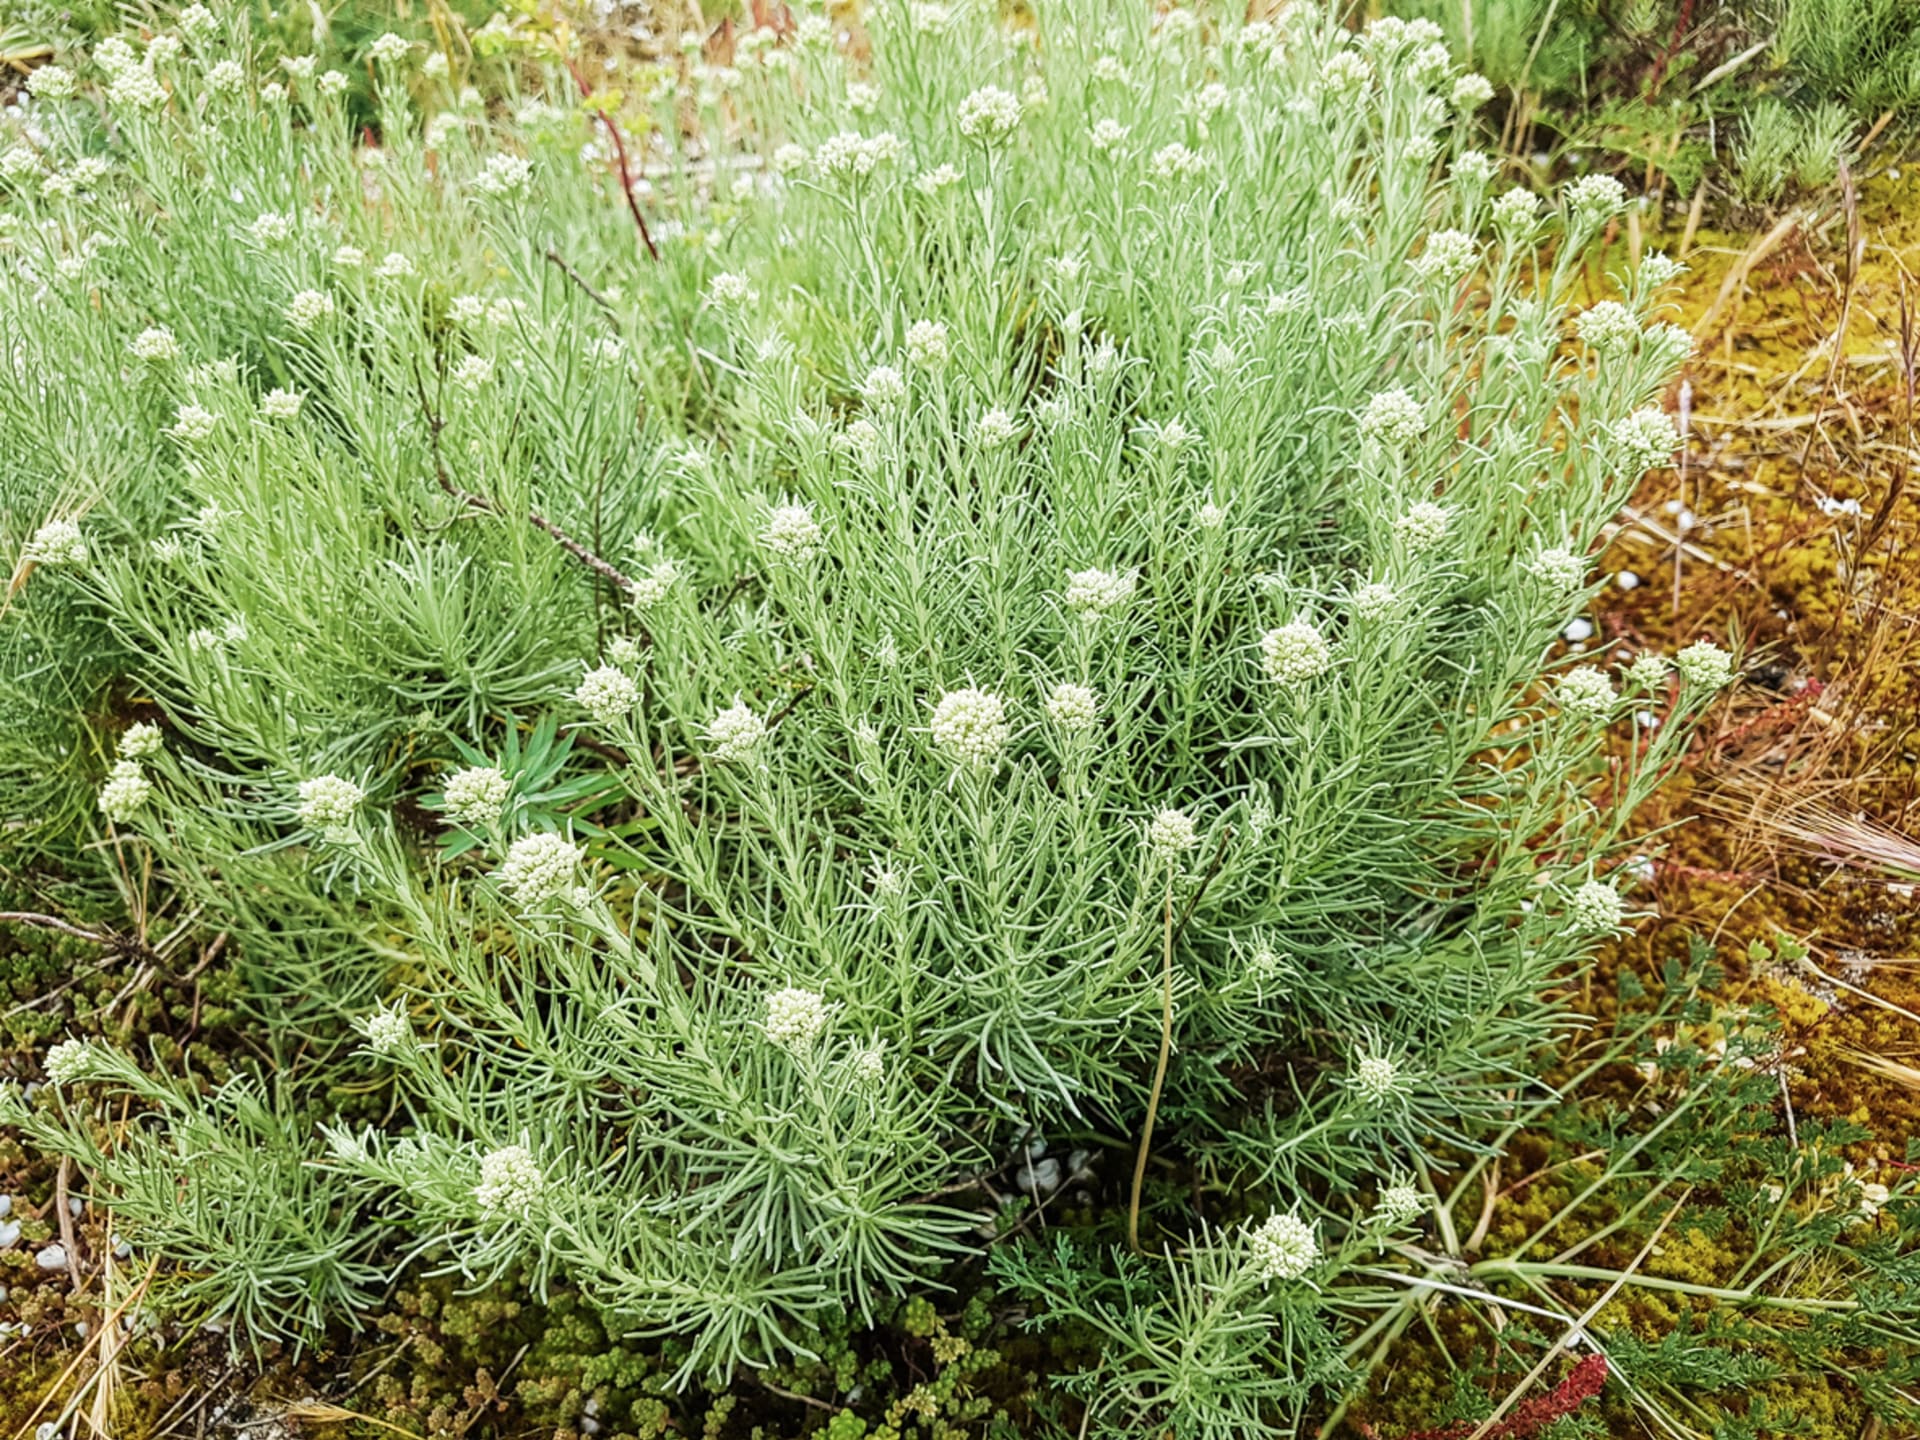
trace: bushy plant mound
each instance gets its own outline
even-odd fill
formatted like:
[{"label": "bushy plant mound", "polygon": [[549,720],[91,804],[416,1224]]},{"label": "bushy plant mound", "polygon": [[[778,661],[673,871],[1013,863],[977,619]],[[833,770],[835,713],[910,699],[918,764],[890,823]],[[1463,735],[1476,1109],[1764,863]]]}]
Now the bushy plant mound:
[{"label": "bushy plant mound", "polygon": [[[685,1380],[789,1356],[824,1316],[942,1287],[1071,1184],[1092,1183],[1148,1258],[1126,1262],[1121,1301],[1083,1296],[1146,1407],[1222,1432],[1290,1412],[1340,1376],[1381,1288],[1359,1270],[1431,1211],[1430,1165],[1480,1148],[1568,1017],[1551,988],[1632,910],[1612,863],[1623,823],[1731,668],[1717,649],[1542,673],[1621,491],[1676,443],[1657,399],[1687,342],[1652,313],[1672,266],[1656,256],[1572,315],[1589,247],[1624,203],[1613,181],[1581,181],[1556,203],[1499,185],[1457,121],[1486,95],[1420,24],[1349,33],[1306,4],[1275,26],[1213,12],[1063,5],[1011,30],[987,6],[881,5],[851,41],[815,14],[660,80],[643,116],[565,69],[532,23],[489,27],[480,71],[515,99],[484,105],[447,60],[386,37],[368,55],[378,127],[346,122],[347,77],[308,57],[255,55],[241,24],[192,6],[172,31],[35,74],[28,118],[7,143],[0,436],[17,567],[9,628],[91,640],[44,662],[85,696],[88,802],[21,817],[13,839],[155,879],[178,927],[225,939],[245,984],[249,1049],[224,1083],[82,1039],[46,1055],[47,1091],[5,1106],[36,1146],[77,1157],[131,1245],[172,1262],[173,1291],[254,1342],[349,1318],[411,1266],[577,1288],[618,1330],[678,1336]],[[14,731],[6,753],[22,777],[56,763]],[[17,669],[16,702],[51,693],[43,673]]]}]

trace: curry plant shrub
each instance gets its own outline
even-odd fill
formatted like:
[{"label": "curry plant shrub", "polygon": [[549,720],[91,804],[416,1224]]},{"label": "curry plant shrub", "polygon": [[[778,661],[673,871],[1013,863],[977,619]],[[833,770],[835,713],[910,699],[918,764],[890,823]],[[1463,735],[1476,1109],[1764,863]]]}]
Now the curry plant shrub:
[{"label": "curry plant shrub", "polygon": [[[378,128],[350,126],[332,59],[255,53],[241,22],[194,5],[175,28],[42,69],[6,147],[0,432],[19,575],[9,623],[85,625],[89,772],[75,852],[154,877],[195,930],[229,937],[257,1043],[226,1084],[77,1039],[48,1056],[49,1087],[6,1111],[38,1148],[79,1156],[118,1226],[243,1341],[313,1332],[413,1266],[578,1289],[619,1328],[680,1339],[683,1381],[792,1354],[823,1315],[957,1282],[970,1255],[1025,1238],[1049,1144],[1078,1143],[1115,1217],[1179,1297],[1172,1329],[1259,1373],[1218,1425],[1284,1412],[1337,1375],[1350,1270],[1424,1221],[1430,1163],[1477,1152],[1569,1015],[1553,989],[1635,905],[1615,862],[1625,819],[1731,670],[1712,647],[1569,667],[1550,657],[1589,589],[1588,554],[1628,486],[1676,445],[1659,399],[1687,344],[1656,312],[1673,266],[1654,256],[1587,305],[1592,249],[1625,202],[1603,177],[1550,199],[1504,185],[1467,138],[1485,89],[1417,22],[1352,33],[1304,3],[1273,24],[1220,12],[1058,4],[1010,30],[990,5],[878,4],[856,37],[815,15],[740,36],[725,67],[694,54],[584,105],[547,32],[524,20],[485,29],[473,72],[387,36],[350,62],[376,87]],[[97,1132],[130,1099],[142,1122]],[[152,700],[132,727],[114,694]]]}]

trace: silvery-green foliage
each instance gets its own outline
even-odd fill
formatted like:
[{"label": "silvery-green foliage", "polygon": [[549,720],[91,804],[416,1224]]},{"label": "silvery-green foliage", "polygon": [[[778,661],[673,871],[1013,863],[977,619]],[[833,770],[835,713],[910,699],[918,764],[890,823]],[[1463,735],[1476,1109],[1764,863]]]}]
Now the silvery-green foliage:
[{"label": "silvery-green foliage", "polygon": [[[383,144],[361,146],[325,86],[289,97],[239,29],[139,63],[170,93],[111,77],[106,204],[44,185],[93,140],[80,111],[48,107],[49,143],[9,181],[0,443],[44,468],[76,432],[104,497],[85,521],[86,561],[33,581],[87,602],[171,719],[127,828],[240,957],[262,1028],[309,1042],[281,1086],[313,1103],[347,1069],[393,1087],[388,1125],[327,1124],[296,1172],[382,1239],[385,1260],[577,1285],[623,1327],[684,1335],[687,1376],[782,1353],[812,1313],[939,1281],[948,1261],[984,1243],[964,1182],[1040,1132],[1138,1133],[1171,993],[1173,1054],[1156,1142],[1318,1227],[1328,1265],[1273,1281],[1289,1389],[1327,1374],[1322,1340],[1369,1191],[1442,1145],[1471,1149],[1565,1016],[1547,994],[1626,908],[1606,874],[1627,812],[1672,761],[1710,684],[1634,699],[1661,721],[1603,770],[1603,737],[1632,707],[1590,680],[1570,707],[1542,663],[1584,594],[1582,561],[1627,487],[1675,443],[1656,399],[1685,350],[1646,283],[1576,332],[1571,282],[1622,201],[1612,181],[1584,180],[1552,209],[1497,182],[1451,121],[1461,78],[1426,26],[1384,22],[1357,38],[1303,4],[1279,28],[1130,7],[1054,6],[1039,47],[979,6],[878,6],[857,77],[817,16],[658,91],[663,119],[693,105],[713,145],[654,164],[643,198],[661,258],[644,251],[565,76],[510,120],[489,120],[431,82],[415,110],[397,50],[378,65]],[[1242,1263],[1238,1231],[1195,1241],[1180,1314],[1213,1315]],[[191,1264],[210,1253],[146,1211],[156,1247]],[[108,1191],[140,1190],[138,1150],[99,1174]],[[1180,1238],[1194,1222],[1150,1193],[1149,1225]],[[226,1124],[168,1099],[157,1125]],[[307,1317],[233,1306],[262,1329]],[[74,1113],[38,1143],[80,1145]]]}]

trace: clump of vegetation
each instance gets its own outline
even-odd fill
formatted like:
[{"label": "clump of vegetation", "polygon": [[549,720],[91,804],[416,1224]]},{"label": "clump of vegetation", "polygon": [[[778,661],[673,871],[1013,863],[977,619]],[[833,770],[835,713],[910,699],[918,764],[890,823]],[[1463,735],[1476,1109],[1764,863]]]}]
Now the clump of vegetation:
[{"label": "clump of vegetation", "polygon": [[[485,26],[468,57],[381,34],[350,62],[258,47],[244,15],[189,6],[170,27],[35,70],[25,121],[3,150],[0,418],[16,569],[7,621],[36,647],[0,758],[40,788],[9,830],[7,865],[52,880],[23,920],[163,973],[191,939],[222,955],[223,1054],[71,1028],[0,1108],[35,1154],[73,1166],[153,1277],[151,1312],[218,1322],[239,1355],[303,1346],[452,1279],[503,1324],[548,1301],[597,1357],[535,1356],[528,1404],[624,1406],[636,1433],[662,1432],[705,1385],[714,1435],[754,1381],[843,1435],[955,1434],[1029,1400],[991,1289],[1063,1341],[1090,1433],[1280,1434],[1333,1409],[1439,1293],[1530,1317],[1544,1357],[1637,1324],[1503,1293],[1630,1275],[1543,1252],[1565,1214],[1519,1232],[1498,1259],[1463,1259],[1449,1173],[1480,1177],[1561,1101],[1539,1078],[1579,1020],[1563,982],[1633,918],[1626,826],[1735,669],[1712,643],[1569,669],[1541,659],[1592,589],[1587,558],[1628,487],[1677,443],[1659,399],[1690,341],[1655,312],[1677,266],[1655,254],[1584,304],[1586,256],[1626,203],[1616,180],[1588,176],[1555,201],[1503,186],[1459,123],[1489,96],[1425,24],[1383,20],[1357,35],[1308,5],[1274,22],[1117,6],[1008,28],[989,7],[877,7],[854,53],[821,13],[737,37],[731,64],[661,67],[644,134],[537,13]],[[1756,1302],[1793,1316],[1870,1312],[1784,1286]],[[1672,1282],[1711,1301],[1739,1283],[1714,1257]]]}]

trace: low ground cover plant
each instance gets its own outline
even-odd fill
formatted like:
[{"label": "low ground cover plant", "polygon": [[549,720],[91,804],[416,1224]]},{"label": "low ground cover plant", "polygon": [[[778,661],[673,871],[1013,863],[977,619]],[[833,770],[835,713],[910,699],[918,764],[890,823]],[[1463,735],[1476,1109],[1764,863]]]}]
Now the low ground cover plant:
[{"label": "low ground cover plant", "polygon": [[[566,33],[530,15],[480,31],[473,59],[381,36],[350,63],[256,50],[243,18],[192,5],[172,24],[39,69],[3,152],[0,433],[14,571],[6,619],[8,861],[43,924],[108,894],[121,913],[93,935],[130,964],[165,969],[190,939],[218,937],[237,977],[228,1054],[51,1034],[37,1082],[0,1102],[31,1148],[75,1161],[172,1311],[221,1324],[237,1349],[308,1341],[424,1274],[582,1298],[608,1330],[668,1346],[668,1390],[813,1360],[819,1334],[978,1287],[986,1258],[1042,1321],[1087,1328],[1123,1403],[1090,1409],[1119,1434],[1144,1412],[1189,1435],[1281,1433],[1346,1394],[1371,1351],[1453,1272],[1420,1244],[1444,1208],[1436,1174],[1499,1154],[1577,1016],[1559,985],[1634,913],[1624,826],[1735,670],[1711,643],[1599,665],[1547,659],[1590,587],[1587,556],[1626,488],[1677,444],[1660,398],[1689,344],[1659,313],[1663,256],[1597,283],[1587,255],[1626,202],[1616,181],[1591,176],[1551,199],[1502,184],[1461,125],[1488,95],[1423,24],[1384,20],[1357,34],[1304,4],[1273,23],[1206,11],[1077,6],[1010,27],[990,7],[875,6],[857,43],[818,13],[648,76],[651,130],[569,60]],[[1041,1243],[1049,1205],[1081,1185],[1106,1197],[1093,1260]],[[375,97],[371,129],[347,120],[355,78]]]}]

